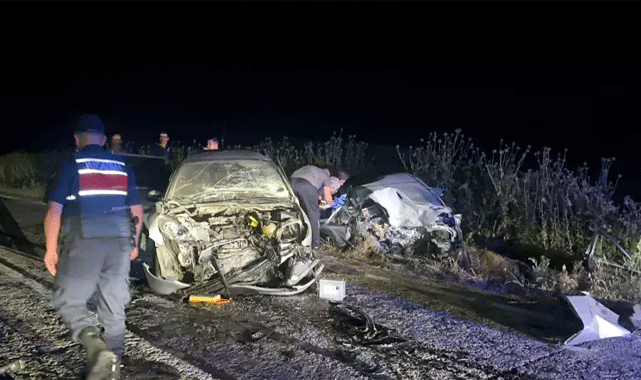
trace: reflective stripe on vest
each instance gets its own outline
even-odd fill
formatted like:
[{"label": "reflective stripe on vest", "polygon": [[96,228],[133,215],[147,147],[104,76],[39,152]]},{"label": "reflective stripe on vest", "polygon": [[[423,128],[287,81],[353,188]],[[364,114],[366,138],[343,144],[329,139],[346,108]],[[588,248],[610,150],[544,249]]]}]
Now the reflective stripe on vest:
[{"label": "reflective stripe on vest", "polygon": [[77,158],[79,181],[79,197],[102,195],[127,195],[127,174],[125,170],[125,164],[119,161],[103,159],[85,158]]},{"label": "reflective stripe on vest", "polygon": [[131,228],[125,201],[128,191],[128,178],[125,163],[118,160],[104,158],[94,158],[82,157],[82,154],[78,154],[75,159],[79,182],[80,222],[81,236],[85,238],[110,237],[131,237]]}]

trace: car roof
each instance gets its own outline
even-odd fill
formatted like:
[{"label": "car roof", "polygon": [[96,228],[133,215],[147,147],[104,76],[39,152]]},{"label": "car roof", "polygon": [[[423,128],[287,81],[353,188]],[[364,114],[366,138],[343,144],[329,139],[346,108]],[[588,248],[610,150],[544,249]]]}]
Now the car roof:
[{"label": "car roof", "polygon": [[346,180],[345,184],[352,188],[353,196],[357,202],[363,201],[374,191],[386,188],[394,188],[404,192],[406,196],[418,203],[429,203],[437,205],[446,205],[441,198],[443,189],[439,188],[433,188],[428,186],[417,177],[408,173],[394,173],[380,176],[378,176],[374,181],[362,183],[368,178],[366,177],[354,180],[360,184],[352,184],[349,186]]},{"label": "car roof", "polygon": [[360,184],[363,186],[374,190],[402,185],[414,184],[418,184],[422,187],[428,187],[414,175],[407,173],[395,173],[393,174],[388,174],[378,178],[378,179],[369,183]]},{"label": "car roof", "polygon": [[191,152],[182,162],[200,162],[205,161],[228,160],[254,160],[271,161],[268,157],[258,152],[246,149],[234,149],[230,150],[213,150],[197,152]]}]

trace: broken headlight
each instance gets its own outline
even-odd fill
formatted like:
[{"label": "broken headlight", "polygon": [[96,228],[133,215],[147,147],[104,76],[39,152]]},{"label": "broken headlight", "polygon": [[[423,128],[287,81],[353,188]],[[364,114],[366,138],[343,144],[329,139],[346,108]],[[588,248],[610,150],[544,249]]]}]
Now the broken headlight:
[{"label": "broken headlight", "polygon": [[162,215],[158,219],[158,227],[161,232],[164,235],[175,240],[181,241],[188,240],[194,240],[187,228],[179,222],[172,218]]}]

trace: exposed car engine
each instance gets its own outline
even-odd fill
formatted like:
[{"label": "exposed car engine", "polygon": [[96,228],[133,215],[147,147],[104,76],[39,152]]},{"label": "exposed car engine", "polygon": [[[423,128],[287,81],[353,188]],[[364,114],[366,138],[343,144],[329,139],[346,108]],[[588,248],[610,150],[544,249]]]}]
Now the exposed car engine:
[{"label": "exposed car engine", "polygon": [[221,272],[225,274],[236,268],[243,268],[265,257],[271,264],[271,273],[264,273],[263,278],[254,279],[255,283],[266,282],[280,277],[278,267],[290,258],[310,256],[311,252],[304,250],[301,243],[307,232],[305,225],[295,210],[283,208],[273,209],[226,207],[194,207],[190,209],[181,205],[169,202],[166,211],[158,217],[158,228],[164,237],[162,245],[156,248],[166,250],[169,255],[158,254],[158,259],[174,257],[178,260],[165,260],[159,263],[160,275],[187,283],[206,281],[217,273],[212,261],[212,255],[216,255]]}]

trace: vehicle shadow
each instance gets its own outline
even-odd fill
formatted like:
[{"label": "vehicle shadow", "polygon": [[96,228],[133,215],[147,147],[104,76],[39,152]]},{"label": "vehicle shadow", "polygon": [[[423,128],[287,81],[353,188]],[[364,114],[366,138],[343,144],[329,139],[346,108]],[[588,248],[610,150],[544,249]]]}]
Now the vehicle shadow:
[{"label": "vehicle shadow", "polygon": [[5,200],[0,197],[0,245],[16,249],[24,253],[35,256],[39,256],[35,249],[35,245],[27,239],[19,225],[13,217],[5,204]]}]

